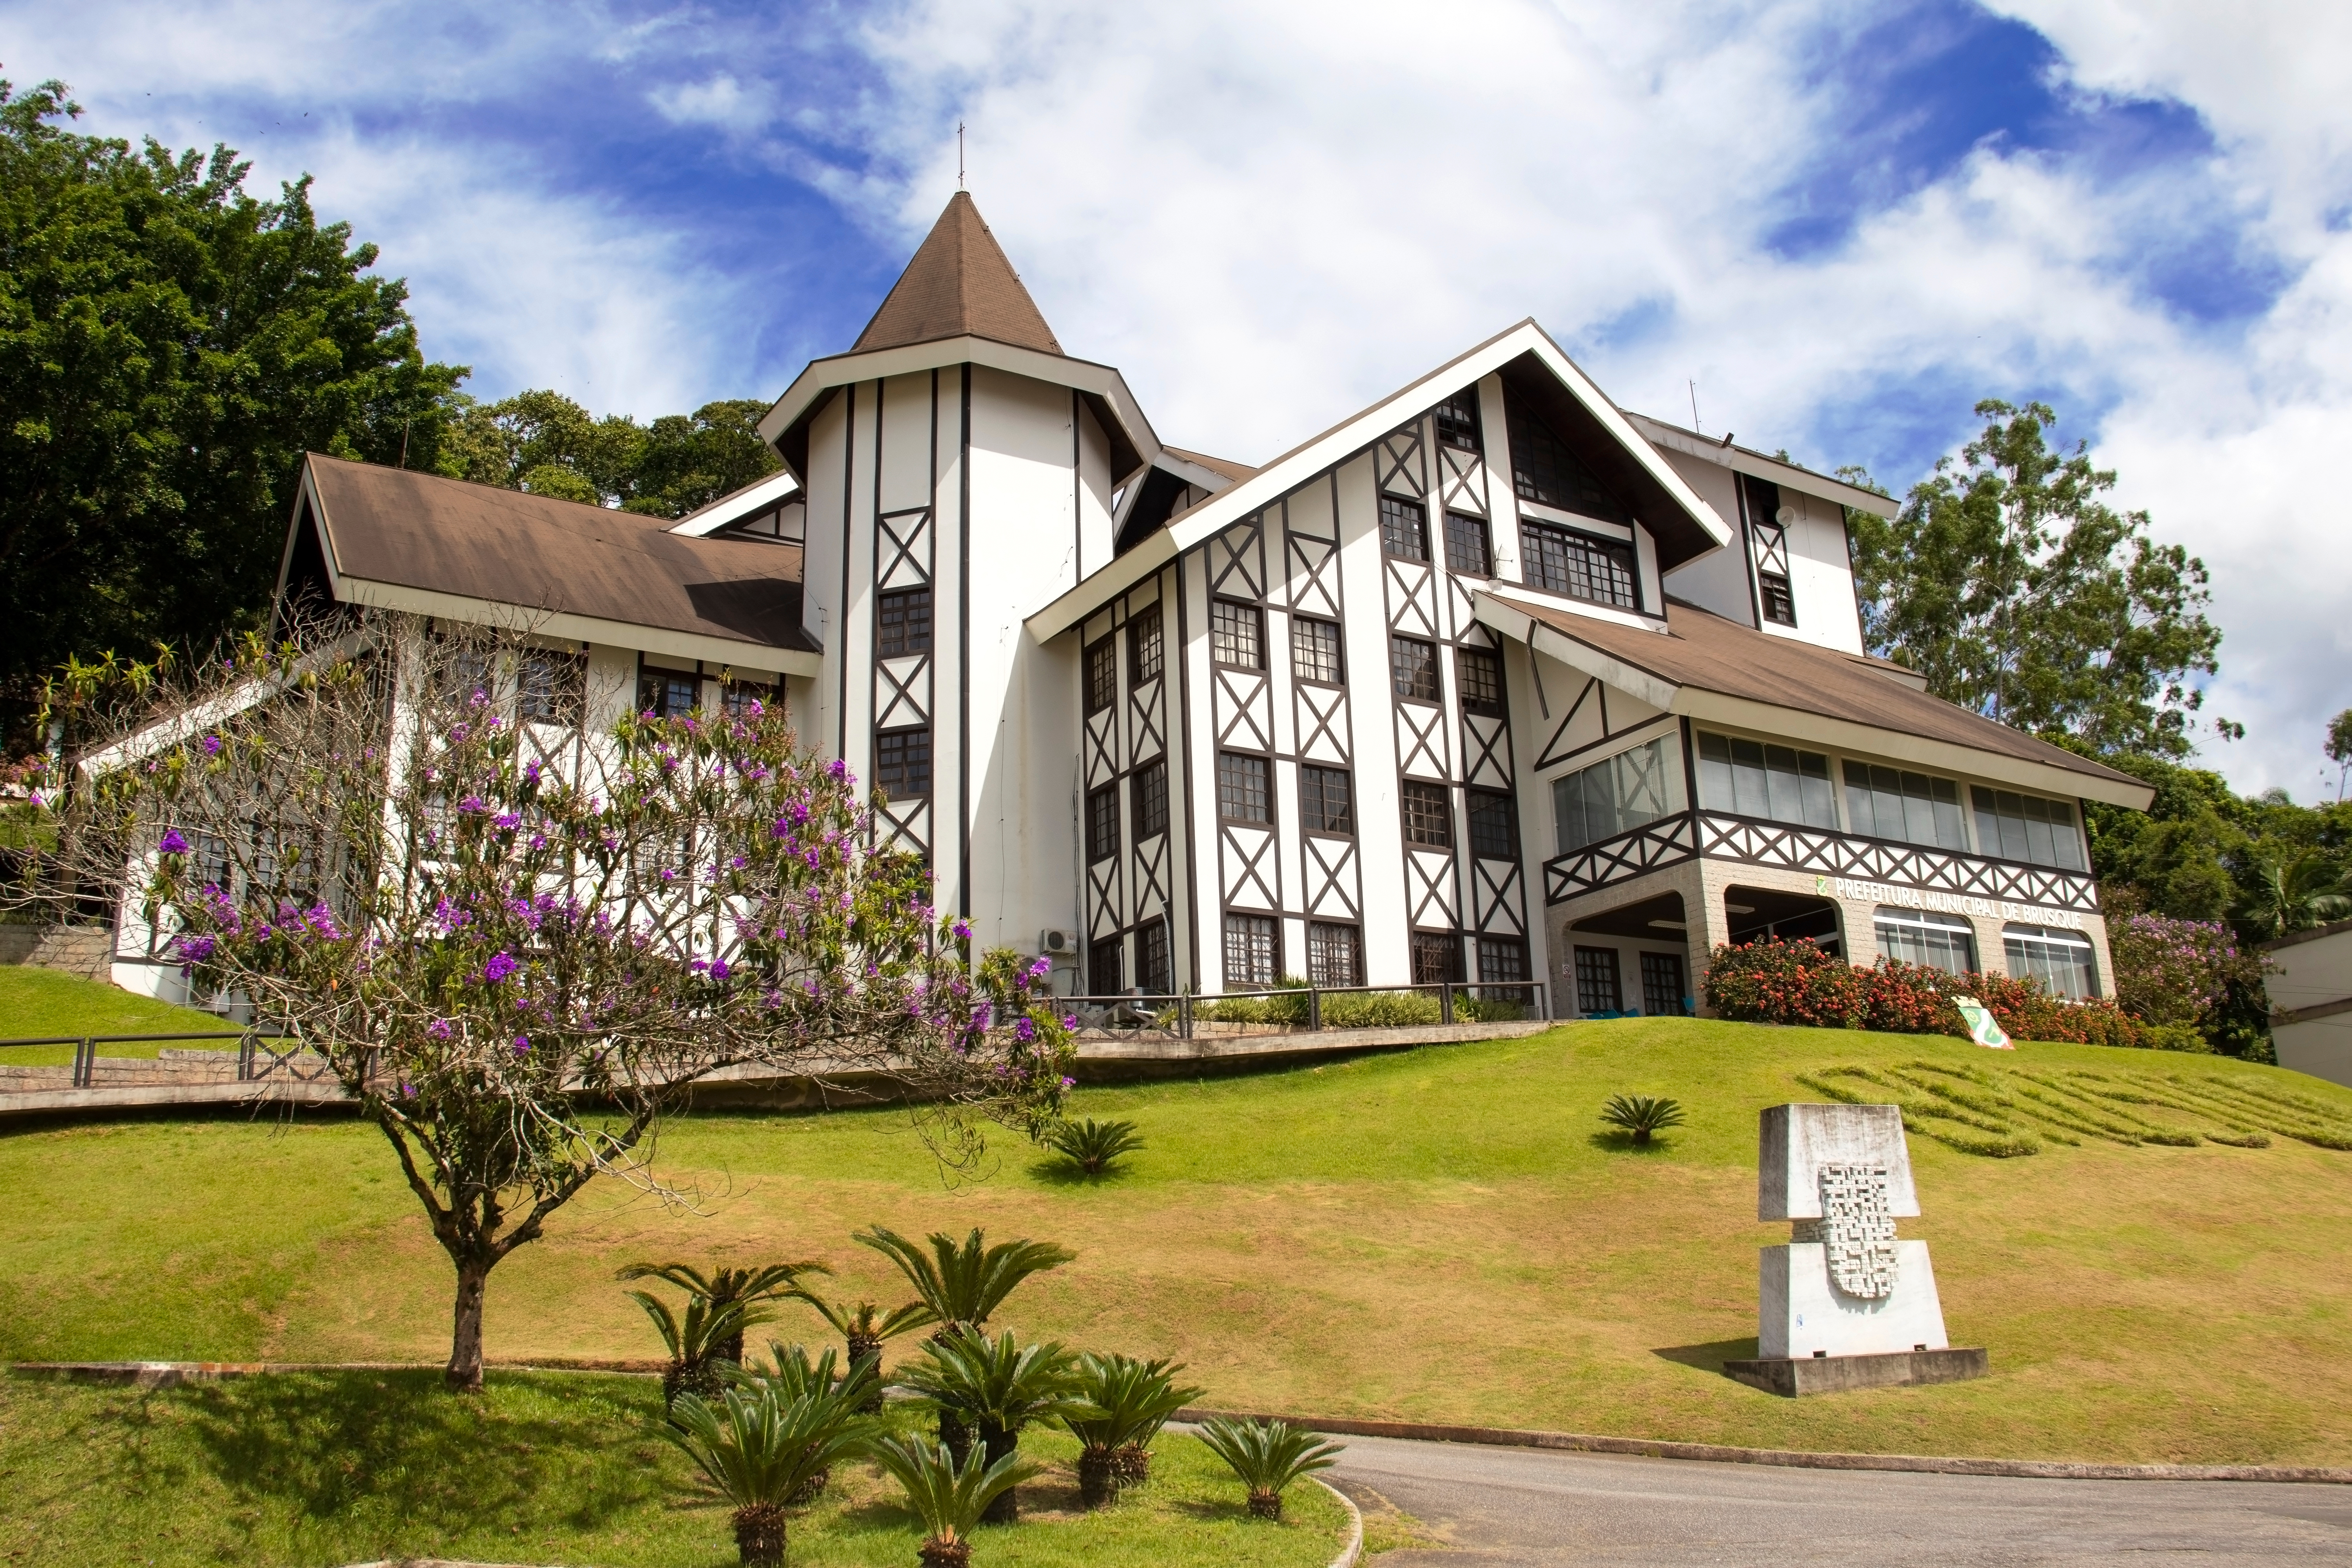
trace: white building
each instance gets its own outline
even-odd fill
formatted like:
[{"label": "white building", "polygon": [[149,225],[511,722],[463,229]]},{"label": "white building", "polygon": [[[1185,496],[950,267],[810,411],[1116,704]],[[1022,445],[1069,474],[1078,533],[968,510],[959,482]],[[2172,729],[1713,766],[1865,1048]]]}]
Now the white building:
[{"label": "white building", "polygon": [[1067,931],[1065,990],[1222,991],[1299,973],[1322,984],[1545,984],[1559,1014],[1684,1011],[1712,946],[1776,931],[1843,952],[2040,974],[2064,992],[2113,993],[2082,824],[2084,801],[2147,805],[2138,782],[1926,695],[1917,677],[1863,654],[1843,509],[1884,503],[1839,481],[1618,408],[1530,320],[1256,468],[1163,445],[1117,370],[1066,354],[967,196],[959,193],[852,349],[809,364],[761,423],[786,471],[676,523],[314,457],[292,524],[283,588],[464,619],[518,606],[647,707],[718,703],[724,679],[782,690],[803,737],[887,792],[892,829],[931,859],[941,907],[969,915],[982,942],[1030,949]]}]

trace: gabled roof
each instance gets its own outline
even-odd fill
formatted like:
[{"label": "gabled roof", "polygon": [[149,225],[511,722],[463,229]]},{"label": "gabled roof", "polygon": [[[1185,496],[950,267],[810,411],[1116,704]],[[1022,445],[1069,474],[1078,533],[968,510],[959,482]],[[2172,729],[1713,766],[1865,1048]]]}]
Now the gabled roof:
[{"label": "gabled roof", "polygon": [[1064,352],[967,192],[957,191],[876,313],[852,347],[855,353],[962,336],[976,336],[1057,355]]},{"label": "gabled roof", "polygon": [[1481,592],[1475,595],[1478,620],[1517,641],[1668,711],[2016,782],[2022,785],[2145,809],[2154,792],[2139,780],[1931,695],[1883,670],[1883,662],[1765,634],[1670,596],[1664,633],[1587,616],[1527,595]]},{"label": "gabled roof", "polygon": [[1754,449],[1735,445],[1728,435],[1720,441],[1655,417],[1628,410],[1626,418],[1654,447],[1678,451],[1737,472],[1748,474],[1855,510],[1885,516],[1902,504],[1899,499],[1883,496]]},{"label": "gabled roof", "polygon": [[802,626],[801,551],[751,541],[686,536],[672,531],[668,520],[313,454],[309,454],[279,584],[284,595],[307,517],[314,525],[328,587],[336,600],[472,620],[501,610],[531,617],[547,634],[793,673],[815,673],[819,647]]},{"label": "gabled roof", "polygon": [[1163,445],[1162,452],[1180,460],[1206,469],[1228,481],[1238,482],[1253,477],[1260,471],[1257,468],[1186,449]]},{"label": "gabled roof", "polygon": [[779,469],[693,510],[669,526],[671,532],[698,537],[707,536],[744,518],[763,512],[797,494],[801,486],[788,469]]}]

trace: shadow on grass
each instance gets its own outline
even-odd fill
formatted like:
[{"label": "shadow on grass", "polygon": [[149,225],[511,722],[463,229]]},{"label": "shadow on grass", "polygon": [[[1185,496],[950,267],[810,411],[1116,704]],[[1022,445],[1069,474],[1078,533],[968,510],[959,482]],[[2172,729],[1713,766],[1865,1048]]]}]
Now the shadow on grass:
[{"label": "shadow on grass", "polygon": [[1065,1156],[1055,1154],[1034,1161],[1026,1167],[1026,1173],[1033,1179],[1046,1185],[1068,1189],[1078,1189],[1116,1185],[1129,1179],[1134,1173],[1126,1160],[1113,1164],[1099,1173],[1089,1175],[1075,1162]]},{"label": "shadow on grass", "polygon": [[1622,1131],[1604,1131],[1591,1133],[1586,1138],[1589,1145],[1597,1149],[1643,1157],[1661,1157],[1673,1152],[1675,1146],[1672,1141],[1654,1136],[1651,1142],[1644,1143],[1635,1142],[1631,1133]]},{"label": "shadow on grass", "polygon": [[448,1394],[437,1372],[352,1372],[277,1375],[196,1386],[182,1393],[196,1449],[221,1484],[242,1498],[271,1503],[310,1524],[367,1521],[394,1527],[401,1539],[448,1540],[479,1530],[486,1520],[587,1531],[666,1495],[660,1463],[665,1448],[652,1428],[659,1412],[657,1393],[618,1388],[584,1394],[493,1384],[481,1397]]},{"label": "shadow on grass", "polygon": [[1664,1360],[1700,1370],[1721,1373],[1727,1359],[1754,1359],[1758,1353],[1759,1342],[1755,1337],[1713,1342],[1670,1347],[1654,1348],[1652,1353]]}]

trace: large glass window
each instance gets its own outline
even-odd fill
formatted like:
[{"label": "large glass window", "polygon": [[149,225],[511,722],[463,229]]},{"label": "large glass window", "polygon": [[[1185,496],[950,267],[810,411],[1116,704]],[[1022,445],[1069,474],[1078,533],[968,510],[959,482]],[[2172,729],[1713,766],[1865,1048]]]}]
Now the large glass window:
[{"label": "large glass window", "polygon": [[1830,829],[1839,826],[1827,755],[1766,742],[1702,732],[1697,736],[1699,753],[1697,771],[1701,803],[1705,809]]},{"label": "large glass window", "polygon": [[1528,584],[1551,592],[1626,609],[1639,608],[1634,552],[1630,544],[1596,539],[1570,530],[1523,519],[1521,524],[1524,563]]},{"label": "large glass window", "polygon": [[1223,922],[1224,971],[1226,987],[1269,987],[1275,984],[1279,972],[1277,922],[1270,917],[1228,914]]},{"label": "large glass window", "polygon": [[1472,515],[1450,511],[1445,514],[1445,544],[1448,568],[1454,573],[1482,577],[1492,576],[1487,527],[1484,519]]},{"label": "large glass window", "polygon": [[1160,606],[1156,603],[1130,617],[1128,627],[1131,682],[1138,687],[1160,677],[1163,659],[1162,623]]},{"label": "large glass window", "polygon": [[1117,937],[1095,939],[1088,946],[1087,985],[1089,994],[1105,996],[1118,994],[1122,989],[1122,940]]},{"label": "large glass window", "polygon": [[1501,656],[1490,650],[1465,647],[1456,649],[1457,685],[1465,712],[1498,717],[1503,711],[1504,694]]},{"label": "large glass window", "polygon": [[1442,445],[1475,452],[1479,450],[1477,395],[1475,387],[1469,387],[1454,394],[1437,405],[1434,411],[1437,437]]},{"label": "large glass window", "polygon": [[1948,914],[1882,905],[1874,912],[1874,929],[1881,957],[1936,969],[1957,975],[1976,972],[1977,965],[1972,928],[1964,918]]},{"label": "large glass window", "polygon": [[1955,781],[1848,760],[1843,765],[1848,817],[1853,833],[1960,850],[1967,850],[1958,788]]},{"label": "large glass window", "polygon": [[1363,984],[1360,930],[1352,925],[1318,921],[1307,924],[1308,981],[1314,986],[1352,986]]},{"label": "large glass window", "polygon": [[1552,793],[1559,853],[1563,854],[1659,819],[1674,810],[1667,743],[1661,738],[1552,781]]},{"label": "large glass window", "polygon": [[1379,499],[1383,549],[1391,556],[1412,561],[1427,561],[1429,557],[1426,510],[1421,503],[1384,494]]},{"label": "large glass window", "polygon": [[586,661],[583,654],[534,647],[523,651],[518,666],[518,716],[524,721],[570,725],[578,723],[584,703]]},{"label": "large glass window", "polygon": [[1691,998],[1685,987],[1682,955],[1671,952],[1645,951],[1639,953],[1644,1013],[1653,1016],[1680,1016],[1691,1014]]},{"label": "large glass window", "polygon": [[1167,773],[1165,761],[1160,761],[1138,770],[1131,778],[1134,826],[1139,842],[1166,831],[1168,822]]},{"label": "large glass window", "polygon": [[1155,919],[1137,931],[1137,985],[1143,993],[1164,994],[1171,990],[1172,973],[1169,927],[1164,920]]},{"label": "large glass window", "polygon": [[931,784],[930,731],[926,727],[882,731],[877,736],[875,784],[891,799],[899,800],[929,795]]},{"label": "large glass window", "polygon": [[699,707],[701,697],[700,677],[686,672],[647,668],[641,674],[637,706],[640,712],[665,719],[683,716]]},{"label": "large glass window", "polygon": [[1448,984],[1460,983],[1462,976],[1462,944],[1460,939],[1452,933],[1418,931],[1412,934],[1410,948],[1412,983],[1416,984]]},{"label": "large glass window", "polygon": [[1408,845],[1451,849],[1453,842],[1448,789],[1443,785],[1408,782],[1402,784],[1400,791],[1405,836]]},{"label": "large glass window", "polygon": [[1578,1013],[1586,1017],[1617,1015],[1622,1009],[1617,949],[1578,946],[1573,949]]},{"label": "large glass window", "polygon": [[1976,786],[1972,792],[1979,853],[2077,871],[2085,869],[2082,842],[2076,829],[2074,810],[2068,802]]},{"label": "large glass window", "polygon": [[1512,796],[1497,791],[1473,789],[1466,792],[1467,827],[1472,851],[1476,858],[1501,860],[1517,860],[1517,848]]},{"label": "large glass window", "polygon": [[1257,605],[1220,599],[1213,601],[1211,627],[1213,658],[1217,663],[1255,669],[1264,668],[1262,615]]},{"label": "large glass window", "polygon": [[1483,936],[1477,940],[1478,980],[1484,984],[1517,984],[1528,980],[1528,959],[1526,942],[1515,938]]},{"label": "large glass window", "polygon": [[1292,618],[1291,626],[1294,674],[1297,679],[1337,685],[1343,683],[1340,627],[1335,623],[1300,616]]},{"label": "large glass window", "polygon": [[1350,774],[1344,769],[1303,764],[1299,771],[1301,828],[1306,831],[1353,835]]},{"label": "large glass window", "polygon": [[1435,645],[1424,639],[1391,635],[1391,645],[1392,686],[1396,696],[1435,703],[1440,699],[1438,654]]},{"label": "large glass window", "polygon": [[1087,858],[1090,864],[1117,855],[1120,839],[1117,786],[1112,784],[1095,789],[1087,797]]},{"label": "large glass window", "polygon": [[1217,763],[1217,783],[1220,816],[1228,820],[1261,823],[1271,822],[1267,761],[1263,757],[1230,752],[1220,752]]},{"label": "large glass window", "polygon": [[1117,690],[1115,643],[1107,636],[1086,651],[1085,709],[1090,714],[1109,708],[1116,700]]},{"label": "large glass window", "polygon": [[929,588],[883,593],[877,597],[877,657],[887,658],[929,651],[932,646],[932,601]]},{"label": "large glass window", "polygon": [[1508,404],[1507,422],[1517,494],[1524,499],[1612,521],[1627,521],[1624,512],[1586,465],[1517,398]]},{"label": "large glass window", "polygon": [[2011,923],[2004,927],[2004,951],[2010,973],[2013,979],[2038,978],[2053,995],[2080,1001],[2099,995],[2095,949],[2087,937],[2078,931]]}]

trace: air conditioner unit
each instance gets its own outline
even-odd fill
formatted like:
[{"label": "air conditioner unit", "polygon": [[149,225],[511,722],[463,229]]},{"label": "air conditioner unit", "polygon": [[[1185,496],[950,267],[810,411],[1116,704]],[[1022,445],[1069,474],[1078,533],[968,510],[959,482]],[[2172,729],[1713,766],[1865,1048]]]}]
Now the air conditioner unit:
[{"label": "air conditioner unit", "polygon": [[1039,952],[1050,955],[1074,955],[1077,950],[1077,939],[1076,933],[1066,930],[1048,929],[1041,931],[1039,942]]}]

